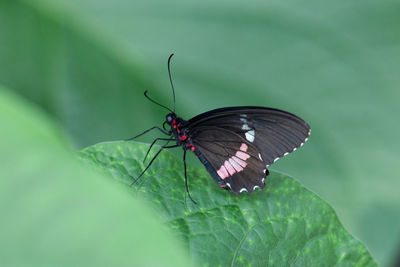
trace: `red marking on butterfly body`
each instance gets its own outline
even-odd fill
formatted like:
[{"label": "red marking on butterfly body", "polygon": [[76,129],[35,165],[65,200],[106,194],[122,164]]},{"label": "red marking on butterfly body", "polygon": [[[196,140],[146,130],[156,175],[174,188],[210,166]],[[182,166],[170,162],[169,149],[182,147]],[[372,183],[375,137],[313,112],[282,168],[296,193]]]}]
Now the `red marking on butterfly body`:
[{"label": "red marking on butterfly body", "polygon": [[194,148],[193,144],[186,144],[187,149],[188,148],[190,148],[191,151],[194,152],[195,150],[195,146]]}]

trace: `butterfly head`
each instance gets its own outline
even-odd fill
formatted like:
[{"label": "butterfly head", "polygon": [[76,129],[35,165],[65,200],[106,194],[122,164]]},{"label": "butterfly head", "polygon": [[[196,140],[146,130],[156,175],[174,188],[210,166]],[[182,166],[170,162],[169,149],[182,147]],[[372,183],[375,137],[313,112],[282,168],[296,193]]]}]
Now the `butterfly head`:
[{"label": "butterfly head", "polygon": [[163,126],[164,130],[167,130],[166,125],[170,125],[171,127],[171,128],[175,125],[177,118],[176,114],[172,112],[166,115],[166,117],[165,122],[164,120]]},{"label": "butterfly head", "polygon": [[165,122],[170,125],[172,124],[174,120],[176,120],[177,117],[175,113],[170,113],[166,115],[166,120]]}]

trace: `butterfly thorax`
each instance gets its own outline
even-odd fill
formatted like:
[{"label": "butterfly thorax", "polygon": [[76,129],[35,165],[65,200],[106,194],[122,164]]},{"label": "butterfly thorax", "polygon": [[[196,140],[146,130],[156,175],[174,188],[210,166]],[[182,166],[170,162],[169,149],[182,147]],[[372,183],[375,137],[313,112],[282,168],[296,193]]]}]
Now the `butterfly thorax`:
[{"label": "butterfly thorax", "polygon": [[170,130],[174,136],[177,142],[177,144],[182,146],[185,150],[189,149],[193,152],[195,149],[189,136],[187,128],[183,125],[187,125],[187,121],[184,120],[173,113],[171,113],[166,116],[166,123],[170,125],[171,126],[171,130]]}]

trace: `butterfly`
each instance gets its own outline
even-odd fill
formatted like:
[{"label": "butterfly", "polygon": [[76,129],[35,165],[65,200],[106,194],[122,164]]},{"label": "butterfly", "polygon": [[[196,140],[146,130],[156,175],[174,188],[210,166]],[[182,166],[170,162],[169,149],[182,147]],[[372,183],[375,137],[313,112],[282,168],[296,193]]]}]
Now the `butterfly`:
[{"label": "butterfly", "polygon": [[[265,180],[269,173],[268,167],[282,157],[298,149],[308,140],[311,130],[308,124],[301,118],[291,113],[281,110],[272,108],[253,106],[226,107],[212,110],[198,115],[188,120],[184,120],[175,113],[175,91],[171,76],[170,63],[173,53],[168,57],[168,72],[173,94],[174,106],[173,110],[155,101],[148,96],[147,91],[143,94],[152,102],[170,111],[167,115],[162,128],[155,126],[134,137],[126,140],[132,140],[155,129],[170,137],[167,138],[156,138],[151,144],[146,154],[145,160],[156,141],[166,141],[139,176],[135,179],[134,183],[145,173],[163,149],[182,147],[184,152],[183,156],[186,191],[191,200],[195,203],[189,192],[186,165],[186,154],[189,150],[195,154],[211,176],[220,187],[231,191],[236,194],[244,192],[252,193],[258,188],[263,189],[265,185]],[[168,144],[175,141],[173,145]]]}]

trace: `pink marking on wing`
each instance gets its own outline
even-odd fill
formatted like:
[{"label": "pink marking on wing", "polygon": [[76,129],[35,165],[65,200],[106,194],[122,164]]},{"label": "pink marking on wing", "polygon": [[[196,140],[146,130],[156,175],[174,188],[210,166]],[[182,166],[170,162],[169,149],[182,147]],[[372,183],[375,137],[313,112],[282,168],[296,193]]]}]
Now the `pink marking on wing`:
[{"label": "pink marking on wing", "polygon": [[[231,176],[237,172],[240,172],[244,170],[244,169],[247,165],[246,160],[251,157],[248,153],[244,153],[247,151],[248,147],[245,143],[241,143],[240,150],[236,152],[235,156],[233,156],[224,162],[224,163],[217,172],[217,173],[222,179],[226,179],[227,177]],[[195,147],[191,147],[192,150]]]},{"label": "pink marking on wing", "polygon": [[221,167],[217,172],[217,174],[222,178],[220,179],[224,179],[228,177],[229,177],[229,175],[225,167],[224,166],[223,164]]},{"label": "pink marking on wing", "polygon": [[225,167],[228,171],[230,176],[231,176],[236,172],[234,168],[229,162],[230,161],[225,161],[224,164]]},{"label": "pink marking on wing", "polygon": [[241,151],[237,151],[235,156],[245,161],[246,160],[251,157],[250,156],[250,155]]},{"label": "pink marking on wing", "polygon": [[232,159],[240,165],[241,165],[241,167],[245,168],[247,165],[248,164],[244,161],[235,156],[233,156]]},{"label": "pink marking on wing", "polygon": [[240,150],[246,152],[248,148],[248,146],[244,143],[242,143],[240,147]]},{"label": "pink marking on wing", "polygon": [[243,169],[238,163],[231,158],[229,160],[230,164],[234,167],[234,169],[238,172],[242,171]]}]

